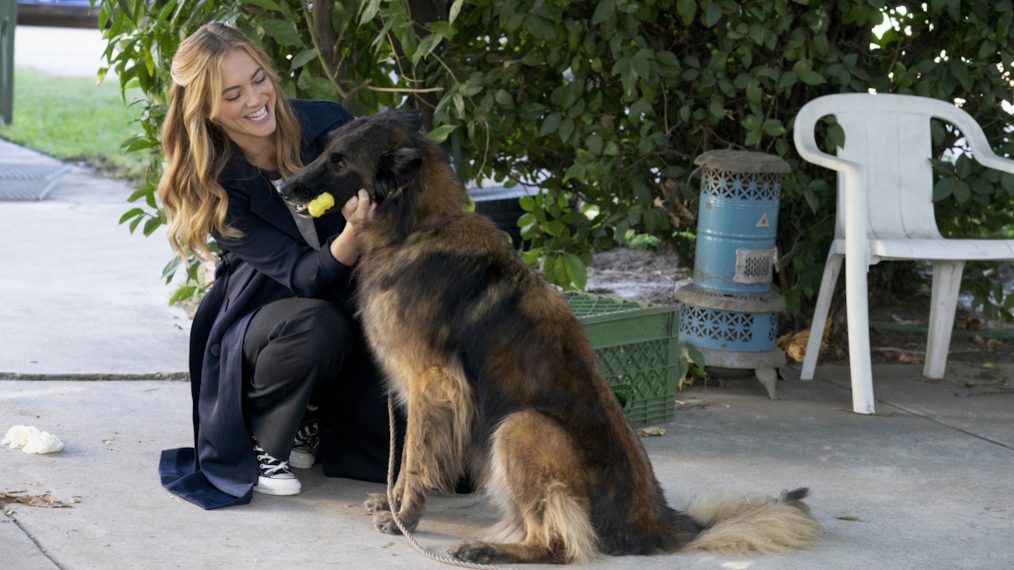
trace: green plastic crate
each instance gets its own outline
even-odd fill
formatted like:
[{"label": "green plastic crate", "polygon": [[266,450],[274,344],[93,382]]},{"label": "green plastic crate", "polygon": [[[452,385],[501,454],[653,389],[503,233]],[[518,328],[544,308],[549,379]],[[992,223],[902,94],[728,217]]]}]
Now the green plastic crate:
[{"label": "green plastic crate", "polygon": [[674,414],[679,378],[678,314],[676,308],[582,293],[568,292],[564,295],[572,312],[581,323],[598,359],[599,365],[612,390],[619,400],[627,416],[635,426],[651,425],[671,419]]}]

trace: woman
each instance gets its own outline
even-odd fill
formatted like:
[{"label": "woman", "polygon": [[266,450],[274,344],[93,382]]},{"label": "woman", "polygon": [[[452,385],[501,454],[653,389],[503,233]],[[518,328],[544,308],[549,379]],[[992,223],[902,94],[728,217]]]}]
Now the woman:
[{"label": "woman", "polygon": [[220,23],[207,24],[182,42],[172,62],[172,82],[162,134],[166,166],[157,191],[167,217],[169,239],[176,250],[209,257],[208,236],[216,241],[219,259],[214,284],[198,308],[191,329],[190,361],[195,447],[163,451],[159,470],[165,488],[207,509],[249,502],[252,490],[277,495],[298,494],[301,484],[289,467],[312,467],[319,419],[319,460],[327,474],[382,482],[388,453],[386,402],[351,309],[351,269],[359,254],[356,229],[375,209],[365,190],[345,204],[340,213],[333,211],[313,220],[299,215],[276,194],[275,185],[321,153],[328,132],[353,118],[338,104],[285,99],[265,54],[237,30]]}]

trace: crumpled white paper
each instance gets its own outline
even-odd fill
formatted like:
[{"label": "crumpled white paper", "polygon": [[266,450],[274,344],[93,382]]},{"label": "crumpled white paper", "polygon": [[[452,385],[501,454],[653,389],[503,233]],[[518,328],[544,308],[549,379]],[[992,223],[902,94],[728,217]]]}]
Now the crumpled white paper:
[{"label": "crumpled white paper", "polygon": [[0,445],[5,445],[12,449],[22,449],[24,453],[39,454],[45,454],[58,452],[64,450],[64,443],[57,437],[47,432],[39,430],[33,426],[15,425],[9,429],[1,441]]}]

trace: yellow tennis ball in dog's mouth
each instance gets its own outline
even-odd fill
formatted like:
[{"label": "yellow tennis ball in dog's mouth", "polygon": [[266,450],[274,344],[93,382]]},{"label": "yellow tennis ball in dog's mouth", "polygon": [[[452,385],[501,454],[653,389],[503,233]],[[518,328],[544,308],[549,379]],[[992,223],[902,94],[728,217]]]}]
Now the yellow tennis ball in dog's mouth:
[{"label": "yellow tennis ball in dog's mouth", "polygon": [[308,213],[313,217],[318,217],[320,216],[335,205],[334,197],[329,192],[324,192],[309,202],[307,204]]}]

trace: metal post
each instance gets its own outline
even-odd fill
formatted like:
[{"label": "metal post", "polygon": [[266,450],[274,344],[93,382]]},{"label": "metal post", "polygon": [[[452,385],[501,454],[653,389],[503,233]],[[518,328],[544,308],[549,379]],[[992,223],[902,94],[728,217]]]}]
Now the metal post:
[{"label": "metal post", "polygon": [[17,0],[0,0],[0,125],[12,123],[14,72],[14,37],[17,21]]}]

